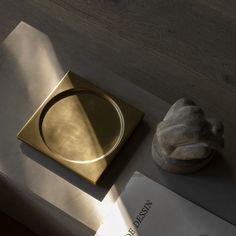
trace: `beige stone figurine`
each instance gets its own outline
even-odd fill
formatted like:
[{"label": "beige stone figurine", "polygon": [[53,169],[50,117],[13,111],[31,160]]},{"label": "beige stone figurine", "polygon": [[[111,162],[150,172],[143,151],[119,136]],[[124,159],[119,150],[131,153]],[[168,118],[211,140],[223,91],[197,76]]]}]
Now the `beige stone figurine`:
[{"label": "beige stone figurine", "polygon": [[196,171],[206,165],[212,158],[216,150],[222,149],[224,145],[224,141],[223,137],[224,129],[223,124],[219,121],[215,119],[209,119],[205,118],[204,111],[192,101],[185,98],[181,98],[175,103],[171,107],[162,121],[157,125],[157,129],[153,139],[152,150],[153,159],[160,167],[170,172],[179,173],[190,173]]}]

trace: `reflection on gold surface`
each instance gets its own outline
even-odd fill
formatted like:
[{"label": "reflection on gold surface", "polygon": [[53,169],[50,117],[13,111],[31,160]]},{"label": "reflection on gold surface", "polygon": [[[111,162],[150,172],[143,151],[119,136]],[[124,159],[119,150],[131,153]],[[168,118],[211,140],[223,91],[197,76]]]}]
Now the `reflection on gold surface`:
[{"label": "reflection on gold surface", "polygon": [[55,102],[49,107],[44,115],[42,123],[42,134],[45,144],[54,152],[59,154],[63,158],[68,161],[76,163],[85,164],[91,163],[99,160],[110,154],[119,144],[124,132],[124,121],[123,116],[117,104],[113,101],[101,95],[88,90],[73,90],[63,92],[64,96],[61,94],[57,95],[58,101],[54,98]]},{"label": "reflection on gold surface", "polygon": [[18,134],[18,138],[32,146],[85,178],[95,184],[108,165],[135,128],[143,116],[142,112],[120,100],[106,93],[101,89],[84,79],[69,71],[64,77]]}]

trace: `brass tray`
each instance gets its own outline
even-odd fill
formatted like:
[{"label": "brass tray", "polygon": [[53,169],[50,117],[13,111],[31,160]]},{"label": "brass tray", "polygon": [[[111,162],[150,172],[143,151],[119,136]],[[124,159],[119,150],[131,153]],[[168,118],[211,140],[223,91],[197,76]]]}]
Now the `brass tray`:
[{"label": "brass tray", "polygon": [[95,184],[110,162],[143,117],[143,113],[137,109],[104,91],[86,80],[71,72],[68,72],[59,83],[53,91],[33,115],[17,135],[19,139],[35,148]]}]

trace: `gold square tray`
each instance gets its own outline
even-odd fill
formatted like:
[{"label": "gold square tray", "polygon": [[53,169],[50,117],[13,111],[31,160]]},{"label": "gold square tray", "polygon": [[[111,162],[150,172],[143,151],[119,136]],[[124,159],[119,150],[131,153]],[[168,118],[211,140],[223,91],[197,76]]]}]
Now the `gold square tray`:
[{"label": "gold square tray", "polygon": [[130,105],[113,96],[72,72],[68,72],[59,83],[50,95],[46,99],[29,120],[17,135],[19,139],[45,154],[95,184],[108,165],[135,128],[143,116],[142,112]]}]

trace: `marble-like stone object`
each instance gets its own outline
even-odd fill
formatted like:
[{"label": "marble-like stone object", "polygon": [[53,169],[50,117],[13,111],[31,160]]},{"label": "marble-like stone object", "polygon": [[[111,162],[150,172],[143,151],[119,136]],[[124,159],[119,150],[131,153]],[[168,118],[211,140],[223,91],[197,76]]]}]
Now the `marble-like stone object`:
[{"label": "marble-like stone object", "polygon": [[156,132],[154,136],[152,147],[152,155],[155,162],[162,168],[170,172],[179,173],[190,173],[196,171],[206,165],[211,159],[216,151],[222,149],[224,145],[224,141],[223,137],[224,129],[223,124],[219,121],[215,119],[209,119],[205,117],[203,110],[192,101],[186,98],[182,98],[173,104],[162,121],[157,126]]}]

